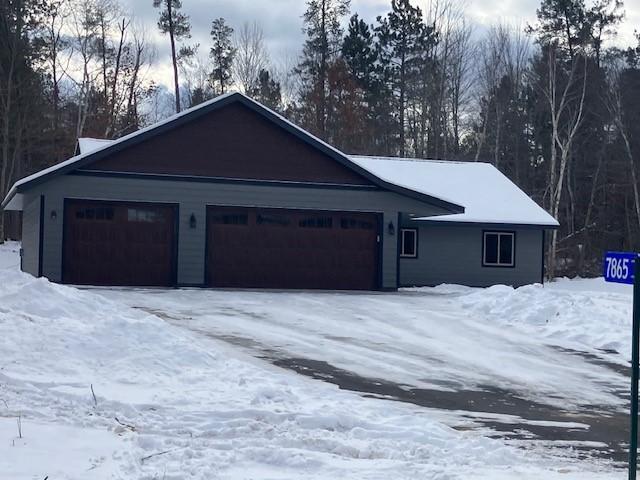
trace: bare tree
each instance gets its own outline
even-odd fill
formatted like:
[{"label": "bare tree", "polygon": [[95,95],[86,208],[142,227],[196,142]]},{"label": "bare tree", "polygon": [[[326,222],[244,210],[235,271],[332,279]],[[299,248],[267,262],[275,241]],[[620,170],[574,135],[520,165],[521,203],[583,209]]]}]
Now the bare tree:
[{"label": "bare tree", "polygon": [[[51,103],[53,108],[52,125],[54,132],[58,132],[60,117],[60,84],[70,63],[73,53],[73,48],[68,48],[68,42],[64,35],[64,31],[68,18],[71,14],[67,0],[56,0],[49,3],[46,11],[46,15],[43,27],[43,34],[42,38],[45,48],[45,63],[50,73],[51,83]],[[54,134],[54,143],[56,138]]]},{"label": "bare tree", "polygon": [[[585,98],[587,87],[587,58],[578,56],[570,61],[570,69],[567,73],[563,88],[561,74],[561,61],[557,56],[557,50],[554,45],[549,45],[547,54],[548,66],[546,82],[543,83],[543,94],[547,101],[550,115],[551,131],[551,145],[548,184],[548,208],[550,213],[555,219],[558,215],[567,166],[571,158],[573,144],[584,117]],[[552,279],[556,268],[558,235],[555,229],[551,235],[551,240],[548,253],[548,277]],[[583,65],[582,73],[579,65]]]},{"label": "bare tree", "polygon": [[126,111],[125,116],[124,129],[127,133],[136,130],[140,127],[140,120],[138,108],[140,98],[144,92],[148,92],[149,89],[144,87],[146,74],[155,57],[155,51],[148,41],[148,34],[143,24],[134,23],[132,30],[132,35],[133,39],[128,50],[130,57],[128,62],[129,68],[128,67],[129,74],[126,83]]},{"label": "bare tree", "polygon": [[[487,132],[490,112],[488,106],[482,107],[483,102],[486,102],[497,88],[500,80],[505,70],[504,63],[504,53],[508,39],[507,28],[503,25],[499,25],[491,28],[485,39],[480,43],[479,50],[480,54],[477,77],[478,79],[478,88],[477,92],[479,109],[483,116],[481,119],[481,130],[478,134],[475,156],[475,161],[479,161],[482,149],[487,141]],[[495,142],[498,143],[500,133],[498,128]]]},{"label": "bare tree", "polygon": [[70,29],[76,57],[72,63],[74,70],[80,69],[79,73],[67,71],[68,77],[76,84],[77,92],[76,102],[77,106],[76,126],[75,137],[81,137],[85,127],[88,111],[90,93],[95,84],[101,69],[96,64],[99,50],[95,47],[99,37],[99,26],[97,16],[97,6],[95,1],[74,0],[71,7]]},{"label": "bare tree", "polygon": [[236,53],[231,70],[232,74],[232,78],[237,88],[245,94],[255,87],[260,71],[268,68],[269,56],[265,44],[264,34],[260,25],[256,22],[253,23],[245,22],[237,33],[234,39],[234,45]]},{"label": "bare tree", "polygon": [[637,225],[635,226],[640,227],[640,196],[638,184],[638,178],[633,151],[631,145],[631,140],[629,132],[629,127],[626,123],[624,118],[623,111],[624,111],[622,94],[623,90],[621,80],[622,70],[619,64],[613,64],[609,70],[609,82],[608,89],[605,101],[606,105],[616,129],[622,140],[626,157],[627,157],[631,179]]},{"label": "bare tree", "polygon": [[471,93],[475,79],[473,75],[474,61],[477,51],[472,41],[473,28],[463,19],[459,25],[452,33],[452,43],[450,59],[448,67],[449,113],[450,117],[451,139],[453,154],[458,154],[460,146],[462,123],[464,117],[468,112],[471,102]]},{"label": "bare tree", "polygon": [[188,97],[187,99],[189,108],[207,100],[213,98],[214,94],[211,83],[211,73],[213,70],[213,63],[208,55],[200,53],[196,48],[193,55],[181,62],[180,66],[183,79],[184,79]]}]

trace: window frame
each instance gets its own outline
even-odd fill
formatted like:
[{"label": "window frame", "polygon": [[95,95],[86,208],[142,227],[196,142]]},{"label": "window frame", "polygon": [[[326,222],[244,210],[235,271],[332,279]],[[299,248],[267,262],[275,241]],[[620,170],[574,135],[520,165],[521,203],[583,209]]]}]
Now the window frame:
[{"label": "window frame", "polygon": [[[418,228],[400,228],[400,233],[399,237],[400,243],[400,258],[407,258],[414,259],[418,258]],[[404,252],[404,247],[405,243],[404,240],[404,236],[406,232],[413,232],[414,236],[414,254],[408,254]]]},{"label": "window frame", "polygon": [[[481,253],[482,267],[489,268],[516,268],[516,232],[507,230],[483,230],[482,235]],[[486,261],[487,245],[487,235],[498,235],[497,252],[497,263],[490,263]],[[504,236],[510,236],[512,245],[511,258],[511,263],[500,263],[500,252],[501,238]]]}]

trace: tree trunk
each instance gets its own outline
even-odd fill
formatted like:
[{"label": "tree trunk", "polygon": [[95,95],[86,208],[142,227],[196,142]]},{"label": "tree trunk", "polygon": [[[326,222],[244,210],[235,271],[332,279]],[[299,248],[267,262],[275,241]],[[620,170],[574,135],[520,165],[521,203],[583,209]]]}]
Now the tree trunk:
[{"label": "tree trunk", "polygon": [[169,28],[169,32],[174,78],[175,100],[176,113],[179,113],[181,111],[181,107],[179,85],[178,68],[174,32],[173,16],[172,7],[172,0],[167,1],[167,5]]},{"label": "tree trunk", "polygon": [[320,134],[321,138],[326,139],[326,83],[328,52],[328,37],[326,23],[327,9],[326,0],[322,0],[321,11],[321,57],[319,69],[319,107],[317,111],[317,127]]}]

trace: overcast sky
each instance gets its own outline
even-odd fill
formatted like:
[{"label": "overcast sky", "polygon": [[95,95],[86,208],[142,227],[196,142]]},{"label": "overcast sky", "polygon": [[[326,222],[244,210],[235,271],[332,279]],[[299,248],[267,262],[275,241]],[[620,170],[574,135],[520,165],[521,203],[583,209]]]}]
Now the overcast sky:
[{"label": "overcast sky", "polygon": [[[213,18],[224,17],[231,26],[237,29],[246,21],[250,22],[257,21],[263,28],[271,57],[276,61],[296,55],[304,39],[301,29],[302,25],[301,17],[305,9],[306,4],[305,0],[183,0],[183,11],[190,16],[193,36],[189,43],[200,43],[203,51],[208,51],[210,25]],[[475,25],[479,36],[488,25],[501,21],[517,24],[523,24],[534,21],[536,9],[541,0],[467,0],[466,13]],[[122,0],[123,3],[136,18],[147,26],[152,41],[156,44],[157,52],[156,64],[153,70],[156,81],[169,85],[171,81],[168,39],[160,35],[156,26],[158,11],[152,7],[152,0]],[[640,0],[625,0],[626,15],[616,43],[627,46],[634,42],[633,33],[634,29],[640,30]],[[382,15],[389,11],[391,0],[351,0],[351,13],[357,13],[371,24],[378,15]],[[424,10],[428,0],[414,0],[414,4],[421,6]]]}]

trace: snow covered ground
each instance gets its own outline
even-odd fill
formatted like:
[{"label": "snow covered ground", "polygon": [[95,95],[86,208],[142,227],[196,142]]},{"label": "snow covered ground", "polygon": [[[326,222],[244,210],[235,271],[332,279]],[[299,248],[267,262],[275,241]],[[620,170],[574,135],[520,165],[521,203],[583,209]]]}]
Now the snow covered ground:
[{"label": "snow covered ground", "polygon": [[501,439],[487,438],[482,430],[464,428],[449,412],[365,396],[273,366],[255,355],[262,348],[327,362],[350,371],[411,386],[449,390],[497,386],[541,402],[578,408],[585,403],[624,407],[615,389],[627,381],[622,375],[577,356],[564,354],[550,345],[599,353],[601,348],[619,350],[622,354],[602,353],[622,365],[628,353],[630,291],[608,291],[594,281],[561,281],[550,287],[474,289],[447,286],[388,294],[230,292],[197,290],[78,290],[19,273],[18,244],[0,245],[0,478],[12,479],[240,479],[419,478],[438,479],[587,479],[622,478],[625,474],[607,462],[560,454],[542,443],[523,449]]}]

